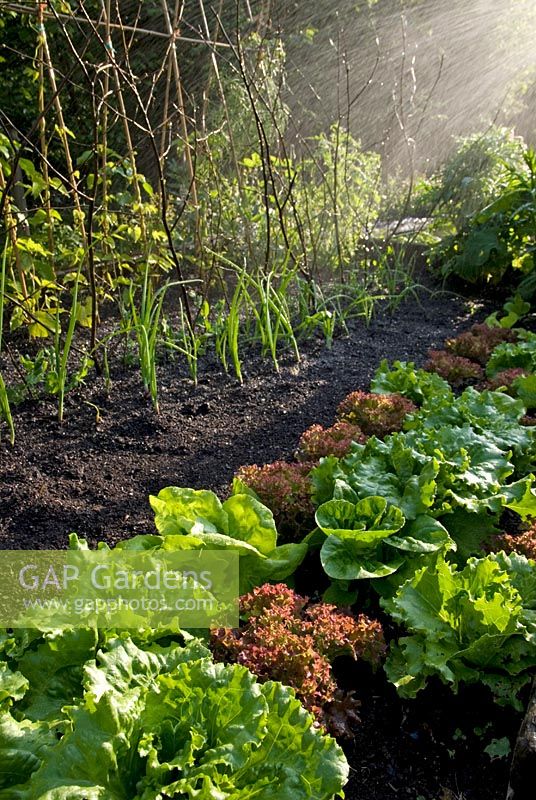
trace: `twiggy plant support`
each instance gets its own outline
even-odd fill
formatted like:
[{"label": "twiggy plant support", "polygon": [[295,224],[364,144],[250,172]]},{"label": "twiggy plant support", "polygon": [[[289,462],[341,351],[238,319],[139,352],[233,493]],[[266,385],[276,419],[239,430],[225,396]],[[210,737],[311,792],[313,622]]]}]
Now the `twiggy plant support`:
[{"label": "twiggy plant support", "polygon": [[[16,271],[21,288],[22,297],[26,300],[28,296],[26,282],[19,249],[18,245],[17,228],[15,220],[11,212],[10,198],[8,196],[4,208],[4,220],[6,229],[12,249],[15,263]],[[4,192],[7,187],[3,170],[0,163],[0,192]],[[3,296],[0,300],[3,303]]]},{"label": "twiggy plant support", "polygon": [[[108,188],[108,169],[107,165],[108,157],[108,130],[109,108],[108,103],[110,92],[110,65],[107,57],[106,65],[103,69],[102,90],[102,107],[100,121],[100,141],[101,151],[100,158],[101,162],[100,169],[102,184],[102,218],[104,251],[108,256],[114,252],[110,250],[108,243],[109,229],[108,211],[109,207]],[[110,12],[111,0],[106,0],[105,11],[104,15],[105,21],[105,41],[111,45]],[[113,262],[115,266],[115,258]]]},{"label": "twiggy plant support", "polygon": [[123,123],[124,134],[132,173],[132,183],[138,208],[141,236],[143,243],[147,245],[147,232],[140,186],[138,175],[136,156],[133,145],[121,83],[121,79],[111,37],[110,28],[111,24],[109,15],[110,5],[108,2],[103,8],[103,14],[106,25],[107,37],[104,43],[108,59],[111,66],[114,78],[115,88],[115,93],[118,105],[120,116]]},{"label": "twiggy plant support", "polygon": [[[44,24],[40,23],[38,30],[40,39],[41,51],[54,98],[54,104],[57,120],[56,128],[60,138],[64,152],[70,192],[74,208],[75,227],[78,228],[84,250],[87,250],[87,237],[84,222],[84,215],[81,205],[77,179],[75,173],[68,138],[67,128],[65,124],[62,106],[50,53],[46,31]],[[40,7],[45,7],[45,3],[39,3]]]},{"label": "twiggy plant support", "polygon": [[176,89],[178,109],[184,145],[185,156],[190,182],[190,194],[194,206],[195,222],[195,241],[198,254],[202,252],[202,240],[201,227],[194,160],[192,156],[192,145],[190,140],[184,102],[184,94],[182,86],[182,79],[177,52],[177,39],[180,33],[177,27],[184,5],[177,0],[174,24],[172,22],[166,0],[160,0],[168,34],[170,38],[170,57]]},{"label": "twiggy plant support", "polygon": [[[39,34],[37,49],[38,73],[38,101],[40,154],[41,170],[45,186],[43,193],[43,204],[47,220],[47,230],[48,246],[50,254],[49,259],[49,265],[55,276],[54,253],[55,249],[50,190],[50,179],[48,167],[48,153],[45,106],[45,84],[43,42],[42,38]],[[38,3],[38,25],[40,31],[44,25],[44,3]]]},{"label": "twiggy plant support", "polygon": [[[214,77],[215,76],[226,122],[229,141],[229,147],[237,181],[237,185],[242,208],[246,208],[246,201],[242,176],[236,149],[233,128],[231,121],[226,97],[219,69],[218,61],[214,47],[211,50],[211,59]],[[244,226],[244,232],[249,258],[253,258],[252,236],[249,221],[245,216],[243,220]],[[210,40],[210,31],[207,17],[205,9],[204,0],[199,0],[199,5],[202,17],[206,38]],[[219,29],[220,27],[220,13],[218,13],[217,18],[217,23]],[[222,7],[222,2],[220,2],[220,12]],[[212,37],[216,40],[217,36]]]}]

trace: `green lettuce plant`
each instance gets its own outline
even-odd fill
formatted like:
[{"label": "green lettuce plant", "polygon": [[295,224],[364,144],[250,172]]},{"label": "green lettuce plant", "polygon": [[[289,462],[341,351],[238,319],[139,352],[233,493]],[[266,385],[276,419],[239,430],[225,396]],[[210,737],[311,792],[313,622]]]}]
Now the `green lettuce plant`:
[{"label": "green lettuce plant", "polygon": [[439,427],[448,426],[457,429],[467,426],[505,453],[514,466],[516,474],[523,475],[534,469],[536,454],[534,432],[527,429],[521,422],[526,409],[522,401],[512,398],[501,392],[491,391],[478,391],[470,386],[458,398],[452,395],[427,401],[422,407],[418,415],[414,415],[406,427],[415,431],[427,430],[430,437]]},{"label": "green lettuce plant", "polygon": [[[261,685],[244,666],[213,664],[205,647],[195,638],[185,643],[146,640],[137,643],[130,638],[105,634],[98,650],[96,641],[79,659],[75,700],[70,691],[62,693],[68,704],[57,708],[51,719],[34,721],[25,714],[25,697],[33,689],[37,697],[48,688],[39,676],[24,677],[18,656],[32,650],[22,640],[3,636],[3,659],[0,663],[0,759],[0,797],[24,800],[104,800],[155,800],[166,797],[237,799],[244,797],[329,800],[340,791],[348,778],[348,765],[339,746],[313,726],[313,718],[301,707],[292,690],[272,681]],[[83,640],[88,631],[75,631]],[[57,634],[49,641],[59,643]]]},{"label": "green lettuce plant", "polygon": [[[454,558],[461,561],[481,551],[482,542],[497,533],[500,515],[507,507],[524,519],[536,516],[536,496],[532,471],[535,463],[534,430],[522,424],[524,406],[520,401],[498,392],[479,392],[470,387],[459,397],[449,394],[425,401],[418,412],[410,416],[406,422],[407,431],[391,435],[382,441],[371,437],[365,445],[354,444],[345,459],[324,458],[311,474],[314,490],[313,497],[317,507],[333,499],[351,502],[378,495],[402,511],[407,524],[414,521],[426,526],[430,517],[446,529],[458,548]],[[392,548],[397,539],[389,536],[382,544],[382,551],[374,561],[393,571],[397,561],[392,561]],[[355,565],[355,554],[347,553],[348,562]],[[353,547],[345,543],[347,551]]]},{"label": "green lettuce plant", "polygon": [[403,513],[398,507],[391,505],[381,496],[370,496],[354,502],[343,499],[334,499],[321,505],[316,512],[317,525],[327,537],[320,550],[320,560],[327,575],[336,581],[348,582],[356,579],[383,578],[396,572],[406,560],[410,560],[454,546],[445,528],[436,520],[424,514],[407,523]]},{"label": "green lettuce plant", "polygon": [[387,675],[403,697],[414,697],[426,684],[429,677],[436,676],[456,690],[461,682],[469,683],[482,682],[490,688],[499,702],[512,703],[521,708],[517,695],[520,689],[531,681],[536,662],[536,564],[521,556],[498,553],[479,559],[470,559],[461,571],[440,556],[434,565],[425,566],[399,588],[393,598],[383,598],[382,604],[389,614],[409,631],[391,649],[386,665]]},{"label": "green lettuce plant", "polygon": [[282,580],[292,574],[304,558],[307,551],[307,545],[302,543],[277,545],[278,536],[272,512],[254,497],[243,493],[235,494],[222,503],[212,491],[173,487],[169,487],[160,491],[158,496],[150,496],[150,502],[155,514],[155,524],[162,538],[157,541],[157,545],[169,550],[194,548],[225,549],[238,552],[240,557],[240,593],[245,593],[255,586],[270,580]]},{"label": "green lettuce plant", "polygon": [[433,397],[437,398],[450,395],[451,391],[449,384],[438,375],[421,369],[417,369],[414,362],[394,361],[391,367],[387,360],[383,359],[375,373],[371,385],[372,392],[382,394],[397,393],[403,395],[417,405],[421,405],[425,399]]},{"label": "green lettuce plant", "polygon": [[498,374],[506,370],[519,369],[531,374],[536,372],[536,334],[526,331],[519,331],[519,341],[512,343],[504,343],[497,346],[492,353],[486,367],[486,373],[488,378],[492,379]]}]

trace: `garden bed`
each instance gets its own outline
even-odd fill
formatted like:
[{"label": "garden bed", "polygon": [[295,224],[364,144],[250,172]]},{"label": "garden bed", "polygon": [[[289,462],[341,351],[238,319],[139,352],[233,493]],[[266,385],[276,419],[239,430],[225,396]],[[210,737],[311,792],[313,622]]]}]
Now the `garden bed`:
[{"label": "garden bed", "polygon": [[208,362],[201,368],[197,389],[174,362],[161,363],[158,370],[160,414],[156,416],[143,392],[140,375],[134,367],[125,367],[119,357],[111,364],[112,386],[107,396],[102,379],[87,378],[87,386],[67,398],[64,424],[57,424],[55,401],[25,402],[15,413],[16,442],[11,449],[5,430],[0,445],[0,549],[64,548],[68,533],[75,530],[92,544],[100,540],[111,542],[154,529],[147,496],[168,485],[210,488],[224,495],[235,471],[243,464],[264,463],[291,456],[303,431],[314,423],[331,423],[337,404],[351,391],[366,387],[382,358],[425,361],[428,348],[440,346],[444,338],[484,318],[490,309],[449,293],[426,294],[401,306],[395,314],[379,314],[368,327],[358,322],[351,327],[350,336],[336,339],[329,351],[320,340],[304,343],[299,365],[292,356],[282,359],[280,372],[276,374],[269,361],[251,353],[244,358],[244,384],[225,374],[219,365]]},{"label": "garden bed", "polygon": [[[428,347],[440,347],[445,338],[486,317],[487,307],[449,294],[426,295],[401,307],[394,315],[379,315],[368,328],[355,323],[348,337],[336,339],[330,352],[315,341],[303,347],[301,364],[284,358],[279,375],[254,353],[247,361],[243,386],[211,363],[205,364],[196,390],[173,363],[163,363],[159,369],[161,414],[156,417],[142,391],[136,370],[117,361],[112,364],[112,386],[108,397],[97,380],[69,398],[64,425],[57,425],[52,404],[26,402],[15,414],[16,440],[13,450],[4,437],[0,446],[0,548],[64,548],[69,531],[75,530],[94,544],[101,539],[110,543],[154,529],[147,497],[168,485],[211,488],[223,496],[233,475],[240,465],[291,457],[301,433],[314,422],[331,423],[337,403],[353,390],[367,387],[381,358],[424,361]],[[358,690],[361,720],[354,739],[343,744],[352,770],[345,795],[351,800],[391,800],[403,797],[426,800],[504,800],[508,779],[508,758],[493,757],[483,749],[493,741],[506,737],[513,743],[520,715],[494,706],[486,689],[465,688],[457,697],[434,680],[416,701],[401,701],[381,671],[374,676],[368,667],[346,669],[343,661],[339,678],[345,688]]]}]

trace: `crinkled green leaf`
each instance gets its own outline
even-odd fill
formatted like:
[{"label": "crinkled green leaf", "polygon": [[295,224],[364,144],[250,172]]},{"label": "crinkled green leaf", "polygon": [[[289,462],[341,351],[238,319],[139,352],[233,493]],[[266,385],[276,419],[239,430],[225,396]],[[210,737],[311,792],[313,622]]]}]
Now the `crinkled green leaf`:
[{"label": "crinkled green leaf", "polygon": [[490,558],[498,564],[500,568],[508,573],[511,582],[514,587],[519,593],[522,598],[523,609],[536,610],[536,562],[528,559],[524,556],[516,553],[511,553],[508,555],[503,552],[490,554]]},{"label": "crinkled green leaf", "polygon": [[386,541],[387,545],[409,553],[431,553],[443,549],[453,549],[455,546],[446,529],[440,522],[432,517],[422,515],[404,525],[398,535],[392,536]]},{"label": "crinkled green leaf", "polygon": [[479,392],[470,386],[458,398],[450,397],[429,398],[418,414],[414,414],[408,427],[414,430],[428,429],[434,431],[444,426],[463,428],[469,425],[475,432],[485,436],[486,440],[505,452],[514,451],[516,467],[528,469],[534,456],[535,431],[528,426],[521,425],[520,420],[525,412],[523,403],[501,392]]},{"label": "crinkled green leaf", "polygon": [[213,492],[206,490],[196,490],[188,488],[168,487],[159,492],[158,497],[150,496],[150,503],[155,513],[155,523],[159,532],[164,535],[171,533],[189,533],[195,523],[208,531],[228,534],[228,519],[217,496]]},{"label": "crinkled green leaf", "polygon": [[532,373],[536,372],[536,335],[527,331],[523,335],[523,339],[514,343],[502,343],[495,348],[492,353],[486,367],[486,373],[489,377],[493,377],[498,373],[505,370],[515,368],[520,368]]},{"label": "crinkled green leaf", "polygon": [[[411,634],[392,648],[386,667],[388,676],[404,696],[412,696],[424,686],[429,675],[437,675],[455,688],[460,681],[470,682],[479,681],[492,674],[502,674],[504,682],[517,689],[523,682],[516,678],[522,672],[536,669],[536,638],[527,615],[534,613],[524,609],[522,596],[513,579],[517,569],[502,557],[491,555],[481,559],[470,559],[464,569],[458,570],[439,556],[435,565],[423,568],[399,588],[396,596],[382,599],[382,604],[396,620],[405,626]],[[519,563],[517,584],[521,588],[525,586],[528,596],[533,597],[533,579],[525,563]]]},{"label": "crinkled green leaf", "polygon": [[357,579],[376,578],[384,577],[393,573],[400,567],[404,559],[392,551],[383,559],[377,549],[364,549],[356,545],[352,539],[343,539],[333,536],[328,536],[321,549],[320,557],[323,568],[328,576],[335,579],[348,581]]},{"label": "crinkled green leaf", "polygon": [[25,719],[18,722],[10,713],[4,712],[0,714],[0,796],[6,796],[2,791],[16,785],[25,783],[40,766],[43,760],[57,743],[57,739],[46,723],[39,722],[35,723]]},{"label": "crinkled green leaf", "polygon": [[270,554],[276,546],[277,538],[277,533],[272,511],[257,500],[245,494],[234,494],[223,503],[223,510],[227,516],[227,526],[230,537],[244,541],[253,546],[264,555]]},{"label": "crinkled green leaf", "polygon": [[514,380],[513,385],[517,395],[519,397],[526,409],[532,409],[536,408],[536,374],[528,374],[530,375],[520,376]]},{"label": "crinkled green leaf", "polygon": [[469,557],[482,554],[484,544],[501,531],[497,526],[497,516],[491,514],[484,510],[480,513],[472,513],[462,508],[456,508],[453,512],[443,517],[441,521],[456,544],[456,560],[464,564]]},{"label": "crinkled green leaf", "polygon": [[398,531],[404,524],[405,520],[401,510],[388,504],[384,498],[377,496],[369,496],[355,503],[344,500],[331,500],[321,506],[316,513],[316,522],[326,535],[336,536],[341,539],[351,539],[358,547],[369,548]]},{"label": "crinkled green leaf", "polygon": [[0,707],[11,705],[11,701],[16,700],[20,700],[27,692],[29,685],[28,679],[19,671],[12,671],[5,661],[0,661]]},{"label": "crinkled green leaf", "polygon": [[7,742],[16,740],[15,756],[22,763],[17,776],[9,766],[10,789],[0,790],[0,798],[23,800],[69,800],[75,798],[90,800],[154,800],[165,797],[220,798],[239,800],[246,797],[329,800],[342,789],[348,775],[348,766],[339,745],[314,727],[312,717],[301,707],[292,690],[275,683],[260,684],[244,666],[215,664],[206,656],[207,650],[193,639],[185,648],[175,644],[164,647],[154,644],[149,652],[137,647],[129,638],[109,640],[109,649],[99,653],[96,661],[86,666],[84,701],[66,710],[69,718],[62,738],[49,747],[52,738],[28,723],[8,731]]},{"label": "crinkled green leaf", "polygon": [[59,717],[62,706],[72,703],[81,695],[82,689],[81,683],[84,664],[94,656],[97,642],[97,631],[89,628],[76,628],[63,631],[59,630],[44,634],[42,642],[36,647],[27,650],[17,662],[18,669],[28,679],[29,688],[24,698],[24,713],[29,720],[53,720]]},{"label": "crinkled green leaf", "polygon": [[403,395],[420,405],[429,397],[439,397],[451,394],[450,385],[435,373],[415,368],[414,362],[394,361],[391,367],[384,358],[378,368],[371,383],[371,391],[381,394],[398,393]]},{"label": "crinkled green leaf", "polygon": [[520,515],[522,519],[532,518],[536,518],[536,491],[534,487],[535,476],[531,474],[523,479],[504,487],[501,492],[501,500],[503,506],[510,509]]}]

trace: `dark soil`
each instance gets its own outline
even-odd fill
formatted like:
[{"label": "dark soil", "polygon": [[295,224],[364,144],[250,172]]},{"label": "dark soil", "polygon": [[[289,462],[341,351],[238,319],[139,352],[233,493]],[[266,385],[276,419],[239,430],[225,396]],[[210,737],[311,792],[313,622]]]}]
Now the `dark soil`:
[{"label": "dark soil", "polygon": [[67,534],[73,530],[93,544],[100,540],[110,542],[154,530],[148,496],[169,485],[210,488],[224,495],[238,466],[291,458],[302,432],[313,423],[332,424],[336,406],[350,391],[369,387],[370,379],[382,358],[424,361],[428,347],[440,347],[444,339],[484,317],[489,309],[450,294],[440,294],[400,307],[395,315],[378,316],[369,327],[355,323],[348,337],[336,339],[330,351],[319,340],[303,344],[300,364],[292,356],[284,357],[277,374],[269,361],[253,353],[244,359],[244,381],[243,385],[212,362],[201,368],[197,389],[173,362],[162,363],[159,369],[160,413],[157,417],[144,393],[138,369],[125,366],[119,358],[112,365],[112,387],[107,396],[101,379],[88,379],[87,386],[67,397],[64,424],[58,425],[54,400],[27,401],[15,411],[16,443],[11,449],[5,430],[0,443],[0,549],[65,548]]},{"label": "dark soil", "polygon": [[[110,542],[154,530],[147,496],[169,485],[211,488],[223,496],[238,466],[291,458],[301,433],[313,423],[332,424],[336,406],[351,390],[366,389],[381,358],[424,361],[428,347],[441,347],[444,339],[484,318],[491,309],[449,294],[427,296],[399,308],[395,315],[378,315],[369,327],[355,323],[348,337],[337,339],[329,351],[318,340],[303,345],[301,363],[284,357],[279,373],[254,354],[244,360],[245,374],[243,386],[213,363],[204,364],[196,390],[174,363],[162,363],[159,372],[161,414],[156,416],[142,390],[139,373],[117,358],[112,364],[112,385],[108,396],[101,379],[89,380],[87,386],[68,397],[65,422],[61,427],[56,421],[53,401],[25,402],[15,412],[16,442],[11,449],[4,428],[0,449],[0,549],[63,548],[71,530],[95,544],[99,540]],[[362,703],[362,723],[353,742],[345,746],[353,769],[346,795],[349,800],[504,800],[507,782],[507,759],[492,761],[482,750],[493,737],[514,736],[519,720],[503,719],[487,698],[483,707],[474,693],[458,700],[440,687],[426,693],[424,701],[402,704],[384,678],[378,676],[357,687]],[[491,719],[495,725],[479,738],[473,728],[485,726]]]}]

